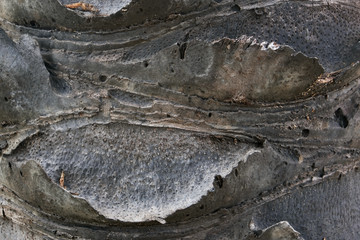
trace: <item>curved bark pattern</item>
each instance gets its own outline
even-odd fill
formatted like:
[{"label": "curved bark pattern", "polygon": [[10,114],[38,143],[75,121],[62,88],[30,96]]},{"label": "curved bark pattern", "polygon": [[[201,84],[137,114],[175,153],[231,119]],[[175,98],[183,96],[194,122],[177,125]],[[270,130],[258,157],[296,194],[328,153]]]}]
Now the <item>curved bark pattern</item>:
[{"label": "curved bark pattern", "polygon": [[360,99],[360,4],[355,0],[310,1],[202,0],[110,1],[88,0],[89,9],[78,7],[68,0],[0,0],[0,190],[0,237],[7,239],[161,239],[179,238],[200,239],[358,239],[360,215],[357,210],[360,190],[358,186],[360,147],[359,103]]}]

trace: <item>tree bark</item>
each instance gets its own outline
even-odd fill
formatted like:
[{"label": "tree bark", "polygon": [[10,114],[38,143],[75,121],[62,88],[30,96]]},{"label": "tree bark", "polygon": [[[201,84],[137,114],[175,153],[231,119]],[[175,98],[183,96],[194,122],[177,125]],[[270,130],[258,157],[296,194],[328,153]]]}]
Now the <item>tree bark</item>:
[{"label": "tree bark", "polygon": [[358,208],[359,197],[360,117],[359,107],[360,93],[360,3],[355,0],[310,1],[204,0],[190,1],[170,0],[135,0],[111,1],[91,0],[79,3],[68,0],[0,0],[0,209],[0,239],[278,239],[360,239],[360,215]]}]

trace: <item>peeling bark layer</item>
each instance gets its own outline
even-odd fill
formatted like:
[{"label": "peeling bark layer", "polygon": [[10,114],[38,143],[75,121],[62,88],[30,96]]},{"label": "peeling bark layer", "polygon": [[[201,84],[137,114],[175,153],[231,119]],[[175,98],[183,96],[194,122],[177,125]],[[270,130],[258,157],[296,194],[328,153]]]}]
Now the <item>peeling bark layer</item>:
[{"label": "peeling bark layer", "polygon": [[257,1],[253,0],[223,1],[202,0],[196,1],[107,1],[93,0],[86,2],[91,10],[69,7],[74,1],[0,0],[0,124],[0,208],[0,236],[5,239],[27,238],[38,239],[160,239],[179,238],[202,239],[283,239],[359,238],[357,203],[359,199],[358,174],[360,150],[359,124],[360,76],[360,4],[356,1]]}]

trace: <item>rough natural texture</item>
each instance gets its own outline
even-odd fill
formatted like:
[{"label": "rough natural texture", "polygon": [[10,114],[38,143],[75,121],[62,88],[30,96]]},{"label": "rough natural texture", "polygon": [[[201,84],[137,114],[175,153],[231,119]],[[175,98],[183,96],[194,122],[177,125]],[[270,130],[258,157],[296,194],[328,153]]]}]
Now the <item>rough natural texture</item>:
[{"label": "rough natural texture", "polygon": [[360,135],[359,110],[360,92],[360,3],[354,0],[311,1],[201,0],[195,1],[179,0],[87,1],[92,11],[65,7],[77,1],[53,0],[0,0],[0,211],[0,239],[291,239],[359,239],[359,206],[360,196],[359,179]]},{"label": "rough natural texture", "polygon": [[280,222],[269,227],[263,230],[258,231],[254,233],[254,236],[248,238],[249,240],[253,239],[272,240],[302,240],[304,239],[300,237],[300,234],[291,227],[288,222],[284,221],[286,222]]}]

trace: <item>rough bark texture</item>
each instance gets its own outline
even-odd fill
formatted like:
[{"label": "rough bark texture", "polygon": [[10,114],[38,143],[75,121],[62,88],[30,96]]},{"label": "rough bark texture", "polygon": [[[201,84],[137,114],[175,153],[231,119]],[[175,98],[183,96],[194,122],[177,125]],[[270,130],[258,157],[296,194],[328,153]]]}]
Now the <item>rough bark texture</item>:
[{"label": "rough bark texture", "polygon": [[87,1],[90,11],[69,8],[70,0],[0,0],[0,211],[0,239],[7,239],[323,239],[360,239],[360,171],[360,111],[360,3],[355,0],[306,1],[284,0],[259,1],[255,0],[166,0]]}]

